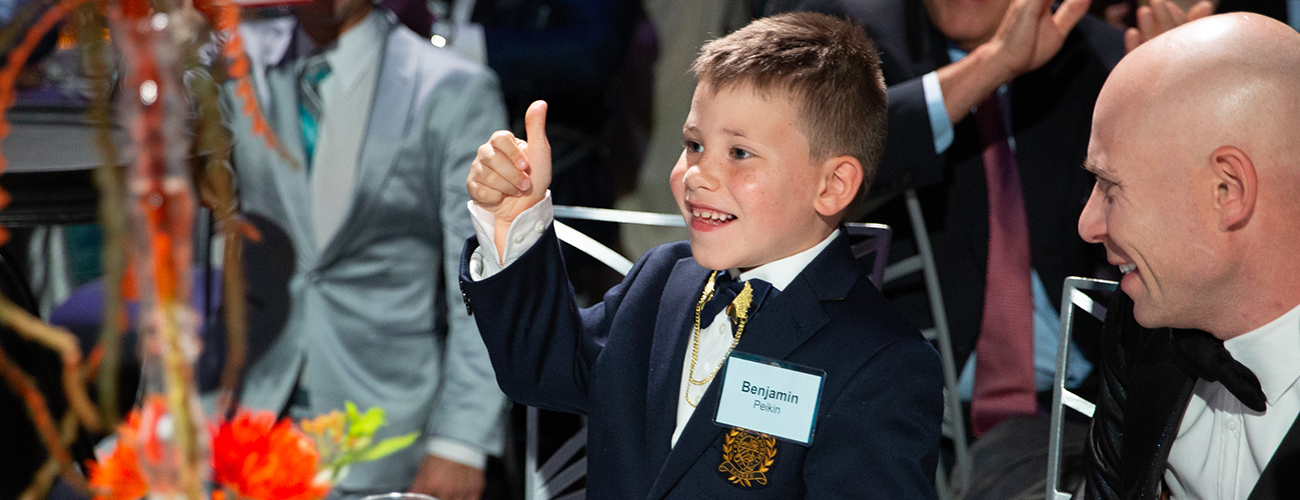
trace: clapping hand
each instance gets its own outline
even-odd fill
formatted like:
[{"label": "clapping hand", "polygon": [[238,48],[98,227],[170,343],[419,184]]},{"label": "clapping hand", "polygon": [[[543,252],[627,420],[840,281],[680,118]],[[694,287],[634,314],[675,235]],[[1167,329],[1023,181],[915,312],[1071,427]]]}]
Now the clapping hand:
[{"label": "clapping hand", "polygon": [[992,40],[1004,63],[1007,74],[1004,81],[1041,67],[1059,51],[1069,33],[1088,10],[1090,0],[1063,0],[1055,12],[1051,10],[1052,0],[1013,0]]},{"label": "clapping hand", "polygon": [[1165,32],[1192,21],[1208,16],[1213,13],[1214,7],[1210,1],[1202,0],[1184,12],[1182,8],[1171,0],[1150,0],[1149,5],[1139,7],[1136,15],[1137,27],[1131,27],[1126,30],[1125,35],[1126,52],[1132,52],[1140,45]]}]

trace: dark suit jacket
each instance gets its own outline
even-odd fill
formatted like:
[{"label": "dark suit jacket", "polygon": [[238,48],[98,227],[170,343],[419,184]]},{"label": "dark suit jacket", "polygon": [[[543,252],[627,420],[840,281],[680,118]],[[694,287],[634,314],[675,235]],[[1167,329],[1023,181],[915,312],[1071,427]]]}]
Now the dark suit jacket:
[{"label": "dark suit jacket", "polygon": [[[988,239],[988,206],[980,137],[972,118],[954,124],[955,140],[945,153],[937,155],[920,77],[950,63],[947,40],[931,23],[921,0],[805,0],[792,7],[847,17],[864,27],[882,54],[882,71],[889,88],[889,135],[869,205],[916,186],[930,232],[954,345],[954,354],[959,368],[974,348],[982,315]],[[1095,179],[1082,168],[1089,138],[1093,106],[1105,78],[1124,53],[1121,33],[1095,18],[1085,16],[1066,39],[1060,52],[1041,68],[1016,78],[1009,84],[1011,125],[1029,225],[1032,266],[1039,272],[1053,305],[1059,304],[1063,280],[1070,275],[1097,276],[1097,267],[1106,265],[1102,247],[1082,242],[1076,232],[1077,220]],[[919,325],[931,322],[920,277],[885,290],[902,312]],[[895,229],[895,239],[906,246],[890,252],[901,257],[915,254],[904,206],[897,198],[870,215],[873,222],[885,222]],[[1092,341],[1079,339],[1087,355]]]},{"label": "dark suit jacket", "polygon": [[[1087,443],[1087,473],[1085,498],[1089,500],[1114,499],[1159,499],[1168,456],[1179,429],[1197,378],[1188,374],[1173,362],[1173,331],[1167,328],[1147,329],[1137,324],[1133,316],[1133,301],[1123,293],[1116,293],[1108,309],[1102,336],[1102,351],[1099,367],[1102,385]],[[1293,425],[1260,477],[1248,500],[1293,499],[1300,495],[1300,425]]]},{"label": "dark suit jacket", "polygon": [[823,369],[827,372],[811,447],[780,441],[767,485],[747,491],[732,486],[719,472],[725,430],[712,422],[719,400],[719,383],[711,383],[675,447],[671,447],[684,356],[691,343],[694,309],[710,271],[696,264],[685,241],[656,247],[641,258],[622,283],[609,291],[601,304],[580,311],[575,304],[552,226],[526,254],[498,274],[478,282],[470,281],[467,262],[478,242],[471,237],[462,258],[461,284],[487,345],[502,389],[515,401],[532,406],[589,415],[587,496],[600,499],[667,498],[837,498],[932,499],[942,411],[940,368],[936,351],[884,301],[853,258],[846,237],[840,236],[776,297],[767,300],[748,326],[736,350]]}]

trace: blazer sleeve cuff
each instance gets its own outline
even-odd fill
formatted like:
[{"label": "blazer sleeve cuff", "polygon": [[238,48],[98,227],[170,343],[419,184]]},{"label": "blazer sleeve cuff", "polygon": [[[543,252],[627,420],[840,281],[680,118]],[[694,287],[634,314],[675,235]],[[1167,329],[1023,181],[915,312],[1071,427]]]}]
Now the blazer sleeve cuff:
[{"label": "blazer sleeve cuff", "polygon": [[483,471],[486,465],[487,455],[484,451],[476,447],[453,440],[440,437],[433,437],[428,440],[426,449],[428,454]]},{"label": "blazer sleeve cuff", "polygon": [[478,247],[470,258],[470,278],[477,281],[493,276],[514,262],[537,242],[554,219],[551,194],[548,189],[544,198],[536,204],[519,214],[511,224],[507,232],[507,240],[504,246],[504,256],[499,256],[494,243],[495,221],[494,215],[471,202],[468,204],[478,243]]}]

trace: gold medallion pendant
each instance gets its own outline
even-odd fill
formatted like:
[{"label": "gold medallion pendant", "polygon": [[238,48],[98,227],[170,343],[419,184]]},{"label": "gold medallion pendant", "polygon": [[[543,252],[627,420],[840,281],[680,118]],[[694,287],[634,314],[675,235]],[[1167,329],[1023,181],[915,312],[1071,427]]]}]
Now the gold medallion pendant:
[{"label": "gold medallion pendant", "polygon": [[768,485],[767,472],[776,460],[776,439],[769,435],[732,427],[726,436],[723,451],[722,462],[718,469],[734,486],[750,488],[756,485]]}]

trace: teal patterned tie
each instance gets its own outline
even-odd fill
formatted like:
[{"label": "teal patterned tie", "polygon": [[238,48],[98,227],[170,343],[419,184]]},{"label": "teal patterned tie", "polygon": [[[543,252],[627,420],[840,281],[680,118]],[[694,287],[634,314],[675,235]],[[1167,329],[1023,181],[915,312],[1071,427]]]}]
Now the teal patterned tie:
[{"label": "teal patterned tie", "polygon": [[299,81],[299,112],[308,172],[309,173],[322,115],[322,107],[319,92],[320,83],[330,74],[330,67],[323,54],[309,57],[303,66]]}]

